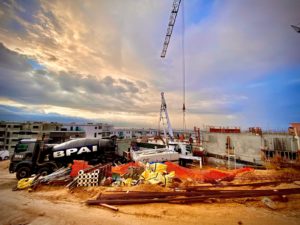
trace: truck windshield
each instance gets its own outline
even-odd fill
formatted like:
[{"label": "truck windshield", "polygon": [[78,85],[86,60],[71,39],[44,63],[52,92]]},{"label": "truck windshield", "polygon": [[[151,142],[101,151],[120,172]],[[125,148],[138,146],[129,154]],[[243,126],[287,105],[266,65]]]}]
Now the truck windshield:
[{"label": "truck windshield", "polygon": [[27,151],[28,147],[28,144],[17,144],[15,150],[16,153],[23,152]]}]

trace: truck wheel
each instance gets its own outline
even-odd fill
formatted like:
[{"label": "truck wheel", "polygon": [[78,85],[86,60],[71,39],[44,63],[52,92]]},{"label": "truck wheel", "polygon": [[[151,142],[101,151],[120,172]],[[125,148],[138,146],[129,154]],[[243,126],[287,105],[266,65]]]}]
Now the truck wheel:
[{"label": "truck wheel", "polygon": [[19,180],[25,178],[30,177],[31,173],[31,171],[29,167],[24,166],[19,168],[18,167],[16,174],[16,178]]},{"label": "truck wheel", "polygon": [[42,175],[40,176],[45,176],[51,174],[53,172],[51,168],[47,167],[42,167],[38,170],[38,174]]}]

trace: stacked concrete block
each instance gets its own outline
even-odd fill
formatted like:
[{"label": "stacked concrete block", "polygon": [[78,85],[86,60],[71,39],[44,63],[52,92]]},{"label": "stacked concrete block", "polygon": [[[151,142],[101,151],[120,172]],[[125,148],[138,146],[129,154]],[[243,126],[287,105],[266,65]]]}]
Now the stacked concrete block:
[{"label": "stacked concrete block", "polygon": [[92,172],[86,173],[82,170],[79,171],[78,174],[77,186],[86,186],[84,187],[91,186],[99,186],[100,181],[99,179],[99,175],[100,171],[101,170],[97,169]]}]

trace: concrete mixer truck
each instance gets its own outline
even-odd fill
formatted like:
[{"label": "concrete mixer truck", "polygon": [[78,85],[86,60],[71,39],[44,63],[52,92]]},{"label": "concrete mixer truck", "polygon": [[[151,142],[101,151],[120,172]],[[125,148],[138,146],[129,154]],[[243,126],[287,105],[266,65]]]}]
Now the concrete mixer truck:
[{"label": "concrete mixer truck", "polygon": [[10,173],[16,172],[17,179],[20,179],[28,177],[32,174],[39,174],[46,175],[51,173],[61,167],[66,166],[74,160],[83,160],[88,161],[90,165],[101,163],[113,162],[117,160],[123,160],[116,152],[117,147],[116,143],[116,139],[112,137],[108,139],[100,139],[84,138],[71,140],[60,144],[45,144],[44,141],[33,139],[28,139],[20,140],[16,146],[13,154],[11,158],[9,169]]}]

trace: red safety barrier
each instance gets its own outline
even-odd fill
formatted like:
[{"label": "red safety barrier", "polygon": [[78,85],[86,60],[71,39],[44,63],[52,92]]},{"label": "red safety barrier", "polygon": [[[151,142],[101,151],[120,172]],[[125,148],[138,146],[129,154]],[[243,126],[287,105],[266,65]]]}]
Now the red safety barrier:
[{"label": "red safety barrier", "polygon": [[217,169],[196,170],[189,169],[170,162],[164,162],[167,166],[167,171],[168,173],[174,171],[175,171],[175,176],[181,179],[185,179],[190,178],[194,180],[211,183],[213,183],[224,180],[229,181],[233,180],[237,174],[250,171],[254,170],[251,168],[244,168],[226,171],[217,170]]},{"label": "red safety barrier", "polygon": [[186,179],[190,178],[195,180],[199,180],[202,181],[203,179],[203,175],[198,173],[194,173],[196,172],[192,170],[178,165],[171,162],[165,162],[165,163],[167,166],[167,172],[169,173],[173,171],[175,172],[175,176],[178,178],[182,179]]},{"label": "red safety barrier", "polygon": [[74,160],[72,167],[72,169],[70,175],[71,177],[75,177],[77,176],[79,171],[90,167],[92,166],[88,165],[88,162],[81,160]]},{"label": "red safety barrier", "polygon": [[128,172],[128,168],[131,167],[139,167],[141,166],[137,163],[135,162],[131,162],[129,163],[120,165],[113,167],[112,168],[112,173],[116,173],[121,175],[121,176],[127,173]]}]

